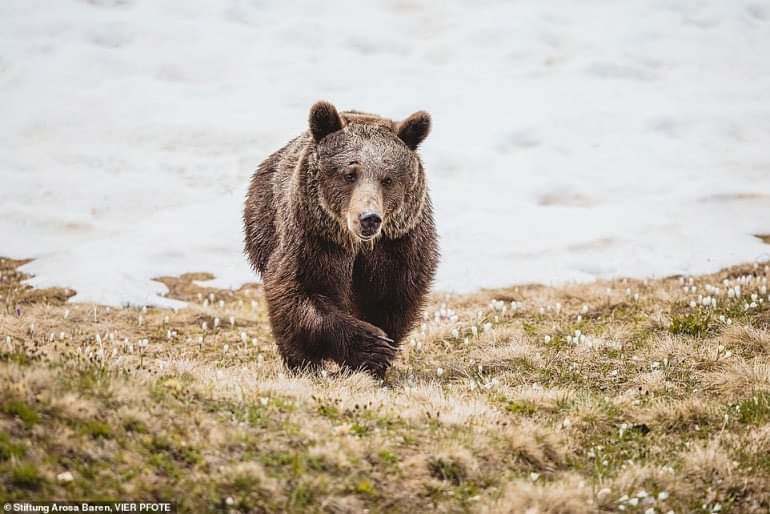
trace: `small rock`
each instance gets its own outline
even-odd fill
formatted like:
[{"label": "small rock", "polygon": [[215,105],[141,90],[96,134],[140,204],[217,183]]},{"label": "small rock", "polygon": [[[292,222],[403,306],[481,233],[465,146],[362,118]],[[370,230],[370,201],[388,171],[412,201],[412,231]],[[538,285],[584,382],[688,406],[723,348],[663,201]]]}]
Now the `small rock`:
[{"label": "small rock", "polygon": [[57,481],[65,483],[71,482],[75,479],[74,478],[71,472],[67,471],[66,471],[57,475]]}]

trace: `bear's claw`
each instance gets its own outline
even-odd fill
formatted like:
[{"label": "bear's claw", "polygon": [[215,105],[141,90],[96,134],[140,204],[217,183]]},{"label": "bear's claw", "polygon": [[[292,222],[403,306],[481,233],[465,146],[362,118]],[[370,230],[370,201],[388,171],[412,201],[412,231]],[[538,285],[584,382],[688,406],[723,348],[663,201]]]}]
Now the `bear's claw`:
[{"label": "bear's claw", "polygon": [[394,340],[388,337],[382,330],[375,326],[361,323],[363,324],[359,328],[358,336],[354,340],[346,364],[353,369],[359,369],[367,371],[377,377],[382,378],[393,359],[396,357],[398,350]]}]

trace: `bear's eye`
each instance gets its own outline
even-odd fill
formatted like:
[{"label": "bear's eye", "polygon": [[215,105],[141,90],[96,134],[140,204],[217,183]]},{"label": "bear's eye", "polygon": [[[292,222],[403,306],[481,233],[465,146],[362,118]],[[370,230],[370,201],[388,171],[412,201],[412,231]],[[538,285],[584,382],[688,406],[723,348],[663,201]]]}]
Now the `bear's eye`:
[{"label": "bear's eye", "polygon": [[393,183],[393,179],[390,177],[386,177],[381,180],[382,185],[387,187],[392,185]]},{"label": "bear's eye", "polygon": [[357,178],[357,172],[355,171],[350,171],[346,173],[345,172],[344,179],[346,183],[351,184],[355,182]]}]

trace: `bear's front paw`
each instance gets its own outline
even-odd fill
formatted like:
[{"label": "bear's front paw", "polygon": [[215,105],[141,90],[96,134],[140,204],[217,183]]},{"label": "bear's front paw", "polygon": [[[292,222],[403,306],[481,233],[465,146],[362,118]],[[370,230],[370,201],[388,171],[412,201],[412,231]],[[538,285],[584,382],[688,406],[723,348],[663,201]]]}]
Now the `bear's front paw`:
[{"label": "bear's front paw", "polygon": [[348,365],[352,368],[366,371],[379,378],[383,378],[386,371],[395,357],[398,349],[393,341],[380,329],[373,325],[364,322],[357,330],[349,350],[349,356]]}]

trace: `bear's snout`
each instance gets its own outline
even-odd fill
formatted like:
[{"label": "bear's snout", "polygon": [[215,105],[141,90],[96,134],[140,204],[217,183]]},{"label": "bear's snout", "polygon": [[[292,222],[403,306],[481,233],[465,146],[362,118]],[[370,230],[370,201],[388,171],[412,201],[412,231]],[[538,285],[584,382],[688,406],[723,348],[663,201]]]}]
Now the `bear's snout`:
[{"label": "bear's snout", "polygon": [[383,207],[383,195],[378,183],[372,180],[362,180],[353,190],[346,214],[348,228],[353,235],[362,240],[368,241],[373,239],[380,233],[385,215]]},{"label": "bear's snout", "polygon": [[375,212],[363,212],[359,217],[359,221],[361,228],[361,234],[365,237],[373,237],[378,231],[382,222],[381,216]]}]

